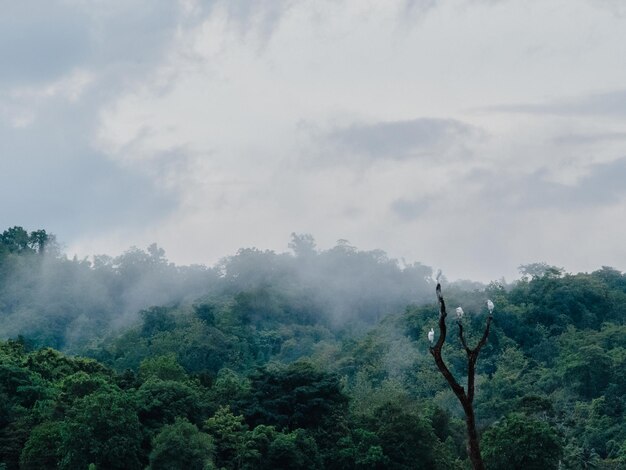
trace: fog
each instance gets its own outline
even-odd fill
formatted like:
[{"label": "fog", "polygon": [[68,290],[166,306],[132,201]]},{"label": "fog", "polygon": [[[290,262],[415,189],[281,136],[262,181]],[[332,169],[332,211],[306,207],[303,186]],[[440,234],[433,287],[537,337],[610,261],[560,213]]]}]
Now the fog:
[{"label": "fog", "polygon": [[259,310],[264,315],[276,305],[313,323],[322,323],[333,329],[345,328],[358,332],[375,324],[386,314],[402,312],[408,304],[432,301],[433,290],[432,269],[419,263],[405,264],[390,258],[381,250],[363,251],[341,239],[329,250],[317,250],[313,236],[292,234],[287,251],[281,253],[253,248],[243,248],[211,267],[199,265],[180,266],[168,261],[164,250],[153,244],[144,249],[132,247],[119,256],[97,255],[85,259],[67,258],[51,235],[44,249],[27,240],[15,242],[12,230],[28,237],[28,233],[17,227],[4,232],[0,263],[0,336],[6,338],[22,335],[35,344],[71,350],[93,343],[107,334],[131,326],[139,320],[138,312],[151,306],[176,306],[198,302],[231,302],[238,294],[250,294],[250,311]]}]

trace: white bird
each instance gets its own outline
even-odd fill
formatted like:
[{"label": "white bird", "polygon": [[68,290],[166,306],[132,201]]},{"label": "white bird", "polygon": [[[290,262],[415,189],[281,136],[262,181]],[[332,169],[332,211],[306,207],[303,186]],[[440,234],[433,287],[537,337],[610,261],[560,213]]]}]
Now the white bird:
[{"label": "white bird", "polygon": [[491,315],[494,309],[494,304],[491,300],[487,300],[487,306],[488,310]]},{"label": "white bird", "polygon": [[464,311],[463,310],[460,306],[456,308],[456,311],[457,319],[461,320],[464,315]]},{"label": "white bird", "polygon": [[428,338],[431,343],[435,342],[434,341],[434,330],[432,327],[428,333]]}]

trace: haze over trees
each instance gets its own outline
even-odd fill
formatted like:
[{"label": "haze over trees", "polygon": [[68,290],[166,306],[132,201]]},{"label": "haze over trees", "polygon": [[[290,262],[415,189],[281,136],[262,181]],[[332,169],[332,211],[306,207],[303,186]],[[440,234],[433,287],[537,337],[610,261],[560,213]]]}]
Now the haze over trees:
[{"label": "haze over trees", "polygon": [[[203,266],[177,266],[167,260],[164,251],[153,243],[145,250],[134,247],[117,257],[98,255],[90,259],[68,259],[60,250],[54,239],[43,230],[29,233],[21,227],[14,227],[4,231],[0,238],[0,336],[11,337],[24,334],[38,344],[72,351],[106,331],[112,331],[138,320],[137,311],[154,306],[174,306],[192,302],[202,297],[218,303],[229,301],[236,297],[241,305],[252,302],[268,302],[273,305],[259,305],[258,309],[273,308],[286,316],[301,315],[312,321],[342,327],[349,323],[352,329],[374,324],[385,315],[403,308],[407,303],[424,301],[429,295],[431,269],[418,263],[401,267],[397,261],[390,259],[381,251],[360,251],[342,239],[330,250],[316,251],[312,237],[293,235],[290,247],[294,254],[259,250],[254,248],[242,249],[210,268]],[[246,316],[255,317],[254,304],[244,308]],[[287,306],[295,312],[283,311]]]},{"label": "haze over trees", "polygon": [[[468,469],[463,410],[433,362],[426,333],[437,325],[439,308],[431,268],[418,264],[402,266],[379,251],[361,251],[342,241],[329,250],[317,250],[311,237],[293,235],[290,254],[243,248],[214,267],[173,265],[159,248],[132,249],[118,257],[97,256],[90,260],[67,259],[50,234],[13,227],[0,237],[0,469],[84,468],[369,469]],[[521,279],[509,285],[494,282],[487,286],[444,284],[448,306],[464,308],[463,328],[469,345],[479,342],[487,319],[486,298],[497,304],[488,339],[476,364],[474,407],[482,454],[487,469],[615,469],[626,468],[626,275],[606,266],[592,273],[570,274],[545,264],[524,266]],[[467,375],[467,353],[456,340],[442,344],[442,355],[455,377]]]}]

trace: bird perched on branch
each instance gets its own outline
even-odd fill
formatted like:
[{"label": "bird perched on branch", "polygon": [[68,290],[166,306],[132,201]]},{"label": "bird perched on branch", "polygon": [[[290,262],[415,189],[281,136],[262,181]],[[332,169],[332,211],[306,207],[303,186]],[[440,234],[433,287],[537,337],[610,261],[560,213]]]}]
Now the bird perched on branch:
[{"label": "bird perched on branch", "polygon": [[494,309],[494,304],[491,300],[487,300],[487,307],[489,311],[490,315],[491,315]]},{"label": "bird perched on branch", "polygon": [[428,338],[431,343],[435,342],[434,341],[434,330],[432,327],[428,333]]},{"label": "bird perched on branch", "polygon": [[462,319],[464,315],[464,311],[463,310],[460,306],[456,308],[456,311],[457,319],[460,320]]}]

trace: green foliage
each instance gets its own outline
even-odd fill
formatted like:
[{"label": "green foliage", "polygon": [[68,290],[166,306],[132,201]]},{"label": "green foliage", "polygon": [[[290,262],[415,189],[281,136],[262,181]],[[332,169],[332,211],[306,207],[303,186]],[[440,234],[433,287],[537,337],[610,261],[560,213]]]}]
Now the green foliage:
[{"label": "green foliage", "polygon": [[245,413],[250,423],[275,425],[280,429],[294,430],[298,428],[313,429],[335,425],[347,409],[348,399],[342,392],[338,376],[319,370],[309,362],[296,362],[285,367],[277,366],[259,369],[251,377],[251,402]]},{"label": "green foliage", "polygon": [[210,470],[216,468],[213,463],[213,443],[211,437],[199,431],[197,427],[184,419],[178,418],[174,423],[163,427],[161,431],[154,439],[149,459],[150,463],[149,470]]},{"label": "green foliage", "polygon": [[163,380],[178,381],[182,381],[186,379],[187,375],[183,367],[178,363],[174,354],[146,358],[142,361],[139,368],[139,375],[140,379],[145,380],[152,378]]},{"label": "green foliage", "polygon": [[278,433],[273,441],[269,444],[267,455],[267,459],[263,467],[267,469],[280,469],[305,468],[313,470],[322,468],[322,460],[319,454],[315,440],[308,435],[303,429],[297,429],[289,433]]},{"label": "green foliage", "polygon": [[48,235],[45,230],[37,230],[29,233],[21,227],[15,226],[4,231],[0,236],[0,253],[18,253],[22,254],[27,253],[38,253],[43,254],[46,247],[50,244],[54,244],[54,236]]},{"label": "green foliage", "polygon": [[518,414],[511,414],[495,424],[484,433],[482,441],[482,451],[487,468],[495,470],[515,469],[536,470],[557,469],[562,452],[560,440],[556,433],[546,422]]},{"label": "green foliage", "polygon": [[390,462],[389,458],[385,455],[377,434],[358,427],[352,431],[349,436],[342,438],[339,442],[339,449],[338,456],[342,468],[365,469],[378,469],[383,470],[389,467]]},{"label": "green foliage", "polygon": [[172,424],[176,418],[185,418],[196,424],[200,423],[206,407],[203,395],[203,391],[191,384],[168,380],[162,380],[153,377],[144,382],[134,394],[137,405],[138,415],[141,424],[150,432],[166,424]]},{"label": "green foliage", "polygon": [[230,407],[236,409],[242,409],[246,404],[250,402],[250,380],[242,376],[227,368],[223,368],[219,373],[208,394],[210,402],[214,404],[216,409],[220,407]]},{"label": "green foliage", "polygon": [[444,457],[441,445],[430,423],[413,411],[404,410],[396,404],[388,403],[376,409],[370,414],[359,419],[361,426],[377,435],[378,442],[384,454],[387,458],[387,469],[439,469],[450,468],[453,464]]},{"label": "green foliage", "polygon": [[58,464],[62,457],[60,450],[62,442],[63,423],[59,422],[44,422],[32,430],[28,439],[25,444],[20,456],[20,468],[26,470],[50,470],[58,468]]},{"label": "green foliage", "polygon": [[[134,248],[118,257],[96,256],[92,262],[64,257],[49,234],[15,227],[0,234],[0,336],[18,338],[0,342],[0,468],[183,468],[268,469],[289,468],[366,469],[467,469],[464,414],[431,359],[425,334],[437,320],[436,305],[407,305],[409,301],[434,300],[430,268],[418,264],[402,268],[380,251],[359,251],[343,240],[330,250],[319,251],[311,236],[294,235],[290,246],[295,255],[247,249],[225,259],[215,268],[173,266],[155,244],[144,251]],[[488,468],[554,468],[559,458],[567,469],[626,468],[626,275],[608,266],[589,274],[569,274],[543,263],[522,267],[523,278],[510,286],[498,281],[485,286],[467,281],[446,285],[448,305],[462,305],[466,313],[462,323],[471,344],[484,328],[487,297],[496,303],[490,338],[478,362],[475,399],[477,423]],[[458,378],[466,374],[465,354],[457,340],[456,319],[450,316],[444,356]],[[90,359],[73,356],[66,352],[86,354]]]},{"label": "green foliage", "polygon": [[60,452],[63,456],[59,467],[65,469],[86,468],[90,462],[100,468],[115,469],[130,469],[141,468],[139,453],[141,441],[141,429],[133,401],[129,397],[117,391],[112,392],[98,392],[78,399],[75,404],[68,412],[61,431],[61,439]]},{"label": "green foliage", "polygon": [[242,416],[235,416],[228,407],[220,407],[215,414],[204,423],[204,430],[215,439],[216,447],[216,456],[215,460],[218,468],[241,468],[247,464],[254,463],[258,461],[261,455],[256,448],[255,436],[250,431]]}]

